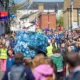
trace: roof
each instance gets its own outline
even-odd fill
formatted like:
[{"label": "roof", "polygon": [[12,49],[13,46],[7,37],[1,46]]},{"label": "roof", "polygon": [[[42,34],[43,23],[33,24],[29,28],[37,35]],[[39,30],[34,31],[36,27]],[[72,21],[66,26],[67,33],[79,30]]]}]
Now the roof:
[{"label": "roof", "polygon": [[[74,0],[74,4],[73,7],[76,8],[80,8],[80,0]],[[71,4],[70,0],[64,0],[64,5],[66,8],[70,8],[70,4]]]},{"label": "roof", "polygon": [[38,9],[38,5],[41,4],[45,5],[44,6],[45,11],[46,10],[50,9],[51,10],[55,9],[55,7],[58,7],[58,9],[62,9],[63,7],[64,2],[34,2],[31,4],[29,4],[31,5],[27,4],[18,9],[22,9],[20,10],[25,9],[27,9],[29,5],[29,10],[30,9],[31,10],[37,10]]},{"label": "roof", "polygon": [[26,14],[24,15],[20,18],[21,20],[27,18],[36,13],[37,13],[36,11],[35,13],[27,14],[29,15]]}]

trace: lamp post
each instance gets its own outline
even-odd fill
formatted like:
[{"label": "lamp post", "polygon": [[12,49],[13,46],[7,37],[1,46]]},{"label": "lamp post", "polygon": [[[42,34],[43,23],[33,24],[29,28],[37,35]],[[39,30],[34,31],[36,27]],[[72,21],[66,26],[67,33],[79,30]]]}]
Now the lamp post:
[{"label": "lamp post", "polygon": [[58,2],[55,7],[56,19],[56,30],[57,28],[57,19],[58,7]]},{"label": "lamp post", "polygon": [[48,29],[50,27],[49,16],[49,8],[48,11]]},{"label": "lamp post", "polygon": [[80,27],[80,18],[79,20],[80,14],[80,9],[78,9],[78,27]]},{"label": "lamp post", "polygon": [[9,0],[5,0],[4,5],[5,3],[5,11],[7,11],[8,13],[8,19],[6,23],[5,21],[6,31],[7,32],[11,31],[10,30],[9,23],[10,18],[9,20],[10,16],[9,18],[10,15],[9,14]]},{"label": "lamp post", "polygon": [[[70,15],[72,15],[72,16],[69,16],[72,17],[72,22],[71,22],[71,32],[73,27],[73,3],[74,3],[74,0],[71,0],[71,4],[70,4],[70,12],[71,12]],[[72,13],[72,14],[71,14]]]}]

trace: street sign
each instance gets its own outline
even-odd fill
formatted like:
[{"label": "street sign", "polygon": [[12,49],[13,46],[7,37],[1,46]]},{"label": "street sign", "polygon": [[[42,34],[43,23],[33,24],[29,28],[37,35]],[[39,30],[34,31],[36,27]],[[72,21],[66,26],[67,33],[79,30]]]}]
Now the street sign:
[{"label": "street sign", "polygon": [[3,21],[7,21],[8,19],[8,12],[4,11],[0,12],[0,20]]},{"label": "street sign", "polygon": [[15,14],[11,14],[10,17],[13,19],[16,17]]}]

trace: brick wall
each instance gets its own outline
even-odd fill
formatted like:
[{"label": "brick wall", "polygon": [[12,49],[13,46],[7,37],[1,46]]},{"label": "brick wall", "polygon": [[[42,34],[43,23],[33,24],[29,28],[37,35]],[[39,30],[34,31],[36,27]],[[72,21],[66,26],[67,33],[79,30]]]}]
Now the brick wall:
[{"label": "brick wall", "polygon": [[39,24],[42,29],[47,28],[56,28],[56,15],[54,14],[49,14],[45,13],[47,14],[41,14],[41,16],[39,18]]}]

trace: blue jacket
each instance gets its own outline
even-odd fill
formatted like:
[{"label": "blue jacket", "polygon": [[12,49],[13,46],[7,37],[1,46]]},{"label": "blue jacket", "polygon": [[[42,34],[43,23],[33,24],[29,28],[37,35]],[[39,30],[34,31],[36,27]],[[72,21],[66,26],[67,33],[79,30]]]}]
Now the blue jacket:
[{"label": "blue jacket", "polygon": [[[25,71],[27,75],[25,78],[27,80],[35,80],[35,79],[32,73],[30,68],[29,67],[25,67]],[[2,79],[3,80],[8,80],[8,75],[10,71],[10,69],[11,68],[7,69]],[[16,62],[13,64],[18,66],[20,65],[23,65],[23,62]]]},{"label": "blue jacket", "polygon": [[14,62],[14,58],[13,56],[11,60],[9,57],[7,59],[6,68],[11,68]]},{"label": "blue jacket", "polygon": [[76,48],[74,45],[74,50],[73,48],[72,52],[79,52],[80,48],[80,47]]},{"label": "blue jacket", "polygon": [[61,39],[59,34],[58,36],[57,34],[56,39],[57,44],[60,44],[61,43]]},{"label": "blue jacket", "polygon": [[50,35],[47,35],[48,39],[52,40],[52,37],[54,36]]},{"label": "blue jacket", "polygon": [[63,80],[80,80],[80,71],[76,71],[78,72],[73,73],[72,77],[67,77]]},{"label": "blue jacket", "polygon": [[15,43],[16,45],[15,40],[14,42],[10,42],[10,47],[11,45],[14,49]]}]

